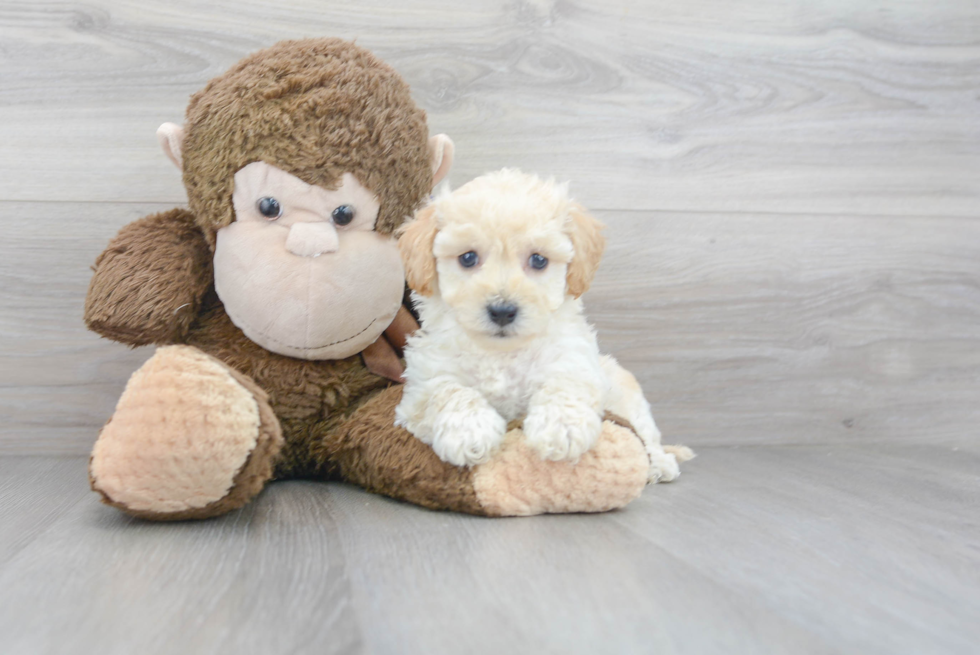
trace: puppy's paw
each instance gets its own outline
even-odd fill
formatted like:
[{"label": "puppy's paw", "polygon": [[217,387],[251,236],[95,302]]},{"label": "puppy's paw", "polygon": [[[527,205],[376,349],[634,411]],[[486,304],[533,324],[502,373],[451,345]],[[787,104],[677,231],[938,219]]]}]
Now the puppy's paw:
[{"label": "puppy's paw", "polygon": [[431,445],[437,456],[444,461],[457,466],[471,466],[485,463],[489,460],[492,453],[500,444],[506,431],[506,421],[493,408],[475,408],[465,412],[452,411],[444,412],[439,418],[436,424]]},{"label": "puppy's paw", "polygon": [[541,404],[532,407],[524,421],[523,428],[528,445],[544,459],[556,461],[561,460],[576,460],[593,446],[602,429],[601,417],[589,407],[582,405]]},{"label": "puppy's paw", "polygon": [[658,451],[648,452],[651,462],[648,477],[648,484],[654,484],[660,482],[670,482],[676,479],[680,475],[680,471],[677,459],[674,454],[666,453],[659,449]]}]

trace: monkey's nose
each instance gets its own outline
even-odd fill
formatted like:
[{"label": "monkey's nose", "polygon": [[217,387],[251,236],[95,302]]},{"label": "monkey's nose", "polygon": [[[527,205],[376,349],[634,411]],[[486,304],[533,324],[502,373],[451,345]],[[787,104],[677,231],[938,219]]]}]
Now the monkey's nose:
[{"label": "monkey's nose", "polygon": [[518,308],[515,304],[499,303],[497,304],[488,306],[487,310],[491,320],[496,324],[502,327],[512,323],[515,319],[518,313]]},{"label": "monkey's nose", "polygon": [[335,252],[339,246],[337,231],[331,223],[323,221],[316,222],[302,222],[294,223],[290,228],[285,245],[288,251],[298,256],[313,257],[327,253]]}]

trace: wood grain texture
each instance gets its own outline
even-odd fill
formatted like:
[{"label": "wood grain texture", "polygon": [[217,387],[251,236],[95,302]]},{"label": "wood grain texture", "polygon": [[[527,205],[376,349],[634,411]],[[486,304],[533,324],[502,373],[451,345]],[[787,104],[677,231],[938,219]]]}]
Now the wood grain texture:
[{"label": "wood grain texture", "polygon": [[79,459],[0,457],[0,569],[27,547],[54,524],[75,509],[76,504],[85,503],[85,495],[81,493],[86,480],[84,461]]},{"label": "wood grain texture", "polygon": [[159,152],[153,132],[163,120],[178,120],[191,93],[246,53],[280,39],[325,33],[357,38],[394,64],[409,79],[434,128],[452,134],[458,145],[456,182],[501,165],[516,165],[572,180],[574,194],[609,223],[611,248],[588,304],[605,346],[641,376],[666,432],[692,444],[874,440],[971,440],[977,438],[978,212],[980,205],[980,65],[980,5],[963,0],[924,4],[756,3],[749,7],[707,2],[681,8],[665,2],[560,3],[370,2],[327,8],[313,0],[272,7],[268,2],[7,2],[1,7],[0,194],[8,236],[0,247],[0,453],[85,453],[111,411],[128,375],[149,355],[103,342],[81,329],[81,307],[93,259],[123,223],[185,201],[178,174]]},{"label": "wood grain texture", "polygon": [[[588,311],[599,332],[601,346],[638,374],[667,439],[692,445],[880,441],[967,443],[977,441],[980,416],[980,221],[954,218],[830,217],[799,215],[730,215],[602,211],[610,247],[593,288],[585,297]],[[0,411],[7,419],[0,428],[0,452],[28,454],[87,454],[102,424],[108,419],[129,375],[151,354],[151,349],[129,350],[86,331],[80,317],[92,261],[118,227],[148,211],[161,211],[168,206],[113,203],[0,203],[7,215],[30,215],[33,221],[12,228],[5,243],[10,253],[0,264],[0,331]]]},{"label": "wood grain texture", "polygon": [[111,414],[128,376],[152,354],[152,349],[130,350],[87,331],[82,319],[84,300],[94,260],[121,225],[168,206],[88,203],[0,203],[12,215],[30,217],[23,221],[11,221],[2,245],[3,256],[0,260],[0,376],[0,452],[14,453],[77,454],[88,453],[99,430]]},{"label": "wood grain texture", "polygon": [[8,0],[0,4],[0,431],[0,454],[86,454],[131,374],[152,351],[125,349],[86,332],[80,318],[92,261],[123,223],[185,202],[179,176],[159,151],[153,132],[164,121],[181,119],[189,95],[247,53],[285,38],[330,35],[356,39],[393,64],[409,81],[432,126],[457,141],[455,185],[505,164],[571,180],[574,194],[608,224],[609,251],[586,303],[605,348],[638,374],[667,437],[700,450],[677,484],[654,486],[624,512],[499,521],[427,512],[337,484],[277,483],[241,512],[207,523],[156,525],[133,521],[99,504],[87,486],[84,457],[0,457],[0,652],[7,653],[620,653],[973,653],[980,638],[980,530],[975,509],[980,498],[980,6],[972,0],[890,2],[662,0],[565,1],[371,0],[354,3],[242,1]]},{"label": "wood grain texture", "polygon": [[243,55],[282,38],[329,35],[353,38],[378,52],[406,76],[436,130],[449,132],[458,142],[458,182],[505,164],[575,180],[585,203],[598,208],[976,216],[979,184],[975,173],[980,156],[980,6],[970,0],[925,3],[758,2],[749,7],[708,0],[680,5],[668,1],[556,2],[492,2],[436,0],[325,5],[315,0],[275,4],[267,2],[149,2],[98,0],[83,3],[7,1],[0,12],[0,30],[5,44],[0,116],[0,188],[5,198],[20,200],[178,202],[184,197],[179,182],[157,150],[153,130],[165,120],[180,120],[188,96]]},{"label": "wood grain texture", "polygon": [[[343,557],[334,524],[319,497],[323,485],[299,482],[263,496],[263,501],[219,520],[157,525],[132,519],[98,503],[88,491],[85,460],[77,458],[0,458],[5,473],[3,495],[15,499],[14,524],[0,526],[0,550],[9,542],[20,543],[19,549],[0,563],[0,641],[4,654],[70,653],[293,653],[297,652],[342,653],[360,652],[362,637],[352,610]],[[55,517],[30,512],[32,504],[57,504],[67,497],[76,499],[74,510]]]},{"label": "wood grain texture", "polygon": [[668,441],[693,444],[865,441],[935,443],[976,443],[980,434],[980,221],[968,219],[784,215],[739,216],[694,214],[604,212],[610,246],[594,287],[584,299],[604,348],[637,373]]},{"label": "wood grain texture", "polygon": [[747,598],[762,598],[768,611],[814,633],[841,653],[966,653],[975,650],[980,633],[973,618],[980,609],[980,568],[979,563],[980,523],[973,508],[980,499],[980,453],[975,444],[963,447],[862,445],[704,450],[706,456],[685,480],[690,486],[657,488],[658,493],[645,493],[634,510],[609,516],[613,520],[681,558],[699,573]]},{"label": "wood grain texture", "polygon": [[321,653],[697,653],[972,653],[980,636],[980,525],[974,510],[980,498],[980,449],[909,445],[705,447],[676,483],[648,487],[640,499],[619,513],[491,520],[425,511],[339,484],[275,483],[249,507],[221,519],[201,523],[153,524],[130,520],[86,494],[83,458],[0,458],[0,639],[4,653]]}]

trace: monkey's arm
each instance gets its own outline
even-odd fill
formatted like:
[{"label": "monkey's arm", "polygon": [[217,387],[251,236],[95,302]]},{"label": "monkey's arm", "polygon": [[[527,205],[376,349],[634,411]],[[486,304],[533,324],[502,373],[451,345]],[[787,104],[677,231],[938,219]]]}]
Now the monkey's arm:
[{"label": "monkey's arm", "polygon": [[446,509],[481,515],[504,516],[555,513],[604,511],[624,506],[638,496],[646,485],[650,462],[642,442],[631,430],[607,420],[594,447],[580,457],[579,462],[543,460],[528,447],[521,430],[511,430],[500,449],[492,455],[488,463],[470,467],[458,467],[441,460],[432,449],[407,431],[394,425],[395,408],[401,400],[403,385],[392,385],[373,396],[338,426],[315,439],[310,448],[318,460],[334,465],[342,478],[368,490],[434,509]]},{"label": "monkey's arm", "polygon": [[187,210],[175,209],[163,213],[147,216],[125,226],[96,260],[93,275],[86,298],[84,319],[88,327],[103,336],[133,346],[181,343],[197,313],[201,299],[213,281],[212,254],[202,233],[195,223],[193,215]]}]

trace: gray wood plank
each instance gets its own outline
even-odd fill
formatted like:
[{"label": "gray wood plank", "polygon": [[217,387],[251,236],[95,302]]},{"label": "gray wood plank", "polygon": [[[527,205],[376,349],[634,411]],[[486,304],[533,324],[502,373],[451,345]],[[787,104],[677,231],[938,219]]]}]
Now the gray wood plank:
[{"label": "gray wood plank", "polygon": [[980,430],[980,222],[966,219],[917,219],[761,215],[732,217],[728,215],[600,212],[608,227],[609,247],[594,287],[585,298],[589,313],[597,327],[601,345],[637,373],[667,438],[694,444],[863,441],[935,443],[976,443]]},{"label": "gray wood plank", "polygon": [[77,504],[86,502],[89,490],[85,462],[75,457],[61,458],[0,457],[0,568],[46,530],[57,524],[60,518],[74,510]]},{"label": "gray wood plank", "polygon": [[[735,653],[973,653],[980,631],[973,619],[980,610],[980,525],[975,511],[980,495],[980,447],[944,448],[916,445],[847,444],[838,446],[707,447],[686,468],[678,483],[650,487],[627,509],[609,514],[502,519],[486,519],[425,511],[342,485],[307,482],[275,483],[248,508],[221,519],[199,523],[153,524],[127,519],[84,492],[84,459],[4,458],[0,470],[11,484],[0,488],[0,519],[14,527],[0,531],[0,634],[5,653],[258,653],[355,652],[380,653]],[[63,505],[68,509],[55,515],[36,508]]]},{"label": "gray wood plank", "polygon": [[0,646],[3,653],[636,652],[694,653],[909,652],[973,653],[980,638],[980,529],[975,509],[980,495],[980,178],[980,5],[975,2],[717,2],[382,0],[325,5],[317,0],[177,2],[9,0],[0,7],[0,404],[0,453],[86,454],[132,371],[150,354],[101,341],[80,323],[90,263],[121,224],[185,201],[178,174],[159,152],[153,133],[161,121],[181,119],[188,96],[245,54],[283,38],[328,35],[356,38],[404,73],[435,130],[451,133],[458,146],[454,183],[507,164],[571,180],[574,193],[609,223],[610,250],[587,302],[604,346],[639,375],[669,441],[687,442],[702,452],[677,484],[652,487],[627,510],[613,514],[494,521],[426,512],[339,485],[278,483],[247,509],[214,522],[166,525],[141,524],[100,505],[87,487],[84,458],[0,457]]},{"label": "gray wood plank", "polygon": [[[94,493],[66,488],[55,479],[43,476],[24,482],[24,495],[49,502],[65,492],[76,502],[73,510],[39,531],[17,553],[0,564],[0,641],[4,653],[32,655],[50,653],[162,654],[235,652],[240,653],[353,653],[362,651],[360,629],[352,612],[344,562],[335,526],[322,501],[326,486],[300,482],[280,484],[262,496],[262,500],[232,515],[206,522],[155,524],[130,519],[112,509],[98,504]],[[85,471],[85,460],[72,457],[72,478]],[[23,507],[17,518],[22,524],[39,518]],[[38,468],[32,461],[59,461],[7,458]]]},{"label": "gray wood plank", "polygon": [[705,456],[691,464],[686,485],[656,487],[656,493],[646,492],[627,512],[609,515],[616,523],[638,533],[724,587],[763,601],[767,610],[821,636],[847,653],[974,653],[980,637],[976,616],[980,613],[980,523],[976,510],[980,501],[980,449],[963,447],[849,444],[844,446],[762,447],[704,450]]},{"label": "gray wood plank", "polygon": [[350,37],[379,52],[406,76],[436,130],[449,132],[458,142],[457,181],[508,164],[575,180],[582,199],[592,207],[627,209],[976,216],[980,185],[974,172],[980,160],[980,65],[980,6],[970,0],[935,3],[761,3],[735,12],[728,3],[612,2],[361,2],[354,8],[306,0],[285,7],[264,2],[172,2],[160,5],[112,0],[60,3],[6,2],[0,20],[5,47],[0,107],[0,196],[18,200],[181,202],[184,196],[177,175],[158,152],[153,132],[162,121],[180,119],[188,96],[245,54],[282,38],[322,35]]},{"label": "gray wood plank", "polygon": [[87,454],[100,428],[110,416],[127,378],[153,353],[147,348],[131,350],[87,332],[82,319],[84,301],[94,260],[122,225],[150,213],[170,208],[166,205],[116,203],[108,205],[93,203],[0,203],[4,209],[30,219],[11,223],[0,249],[0,339],[0,415],[4,419],[0,428],[0,452],[24,454]]},{"label": "gray wood plank", "polygon": [[[773,651],[805,653],[833,652],[818,636],[764,610],[759,599],[732,593],[673,554],[655,547],[603,516],[568,515],[517,520],[491,520],[433,513],[380,498],[368,497],[352,487],[331,488],[330,503],[343,517],[345,550],[350,569],[353,599],[364,624],[384,627],[365,634],[371,653],[748,653],[764,644]],[[704,629],[706,616],[711,616],[711,629]]]},{"label": "gray wood plank", "polygon": [[[884,441],[961,443],[977,440],[980,406],[980,221],[951,218],[880,218],[632,212],[602,211],[610,247],[586,304],[604,347],[637,373],[668,438],[695,446],[726,443]],[[92,261],[122,224],[168,205],[129,203],[0,203],[5,214],[33,217],[9,230],[0,264],[0,406],[0,452],[19,454],[86,454],[132,372],[151,354],[149,348],[132,351],[87,332],[80,318]]]}]

